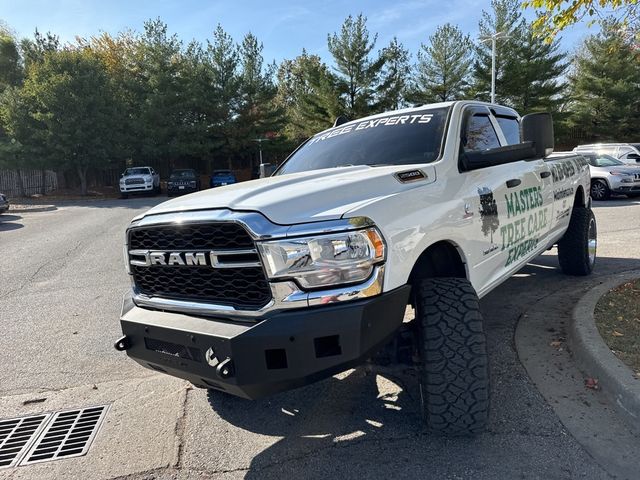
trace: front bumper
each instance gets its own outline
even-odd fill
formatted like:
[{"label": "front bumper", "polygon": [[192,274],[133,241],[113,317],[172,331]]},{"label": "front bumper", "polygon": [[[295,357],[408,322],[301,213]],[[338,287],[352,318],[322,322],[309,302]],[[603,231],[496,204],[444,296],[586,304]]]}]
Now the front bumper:
[{"label": "front bumper", "polygon": [[366,299],[281,312],[257,323],[241,323],[136,307],[129,293],[125,297],[121,317],[121,325],[124,336],[116,346],[143,366],[188,380],[197,386],[216,389],[241,397],[254,399],[305,385],[348,369],[362,362],[389,341],[402,322],[410,290],[410,286],[404,286],[390,292]]},{"label": "front bumper", "polygon": [[154,188],[153,184],[132,184],[130,185],[120,185],[120,192],[123,193],[141,192],[148,191],[152,191]]},{"label": "front bumper", "polygon": [[180,185],[176,186],[167,186],[167,194],[172,195],[179,195],[197,192],[198,190],[199,189],[195,186],[183,185]]}]

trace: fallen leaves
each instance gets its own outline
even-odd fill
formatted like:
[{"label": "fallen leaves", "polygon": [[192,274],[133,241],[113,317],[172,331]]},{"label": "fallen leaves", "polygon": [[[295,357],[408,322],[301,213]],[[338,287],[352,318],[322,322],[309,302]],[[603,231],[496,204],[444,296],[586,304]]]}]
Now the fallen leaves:
[{"label": "fallen leaves", "polygon": [[612,335],[615,337],[623,337],[624,335],[624,334],[616,330],[613,330]]}]

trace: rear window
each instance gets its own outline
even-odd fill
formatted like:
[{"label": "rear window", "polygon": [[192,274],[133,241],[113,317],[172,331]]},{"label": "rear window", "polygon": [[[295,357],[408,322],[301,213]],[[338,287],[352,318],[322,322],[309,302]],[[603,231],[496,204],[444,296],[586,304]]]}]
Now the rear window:
[{"label": "rear window", "polygon": [[185,178],[192,179],[196,177],[196,175],[194,171],[190,170],[180,170],[172,172],[171,177],[172,178]]},{"label": "rear window", "polygon": [[336,127],[316,135],[290,156],[286,163],[277,171],[277,175],[321,169],[360,165],[378,166],[383,165],[399,165],[429,163],[439,158],[449,108],[414,110],[405,114],[395,114],[357,121]]}]

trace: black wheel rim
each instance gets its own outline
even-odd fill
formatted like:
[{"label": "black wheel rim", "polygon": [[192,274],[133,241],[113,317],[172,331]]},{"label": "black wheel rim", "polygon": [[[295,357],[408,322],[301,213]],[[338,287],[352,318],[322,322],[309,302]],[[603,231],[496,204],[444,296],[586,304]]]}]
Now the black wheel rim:
[{"label": "black wheel rim", "polygon": [[593,199],[599,200],[603,199],[605,197],[606,187],[600,182],[595,182],[591,187],[591,195]]}]

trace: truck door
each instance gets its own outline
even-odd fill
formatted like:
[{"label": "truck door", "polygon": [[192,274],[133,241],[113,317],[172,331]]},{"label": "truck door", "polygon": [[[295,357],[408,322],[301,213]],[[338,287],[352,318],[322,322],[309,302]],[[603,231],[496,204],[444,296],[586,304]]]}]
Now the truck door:
[{"label": "truck door", "polygon": [[[551,172],[542,160],[516,160],[511,162],[479,168],[464,172],[467,203],[475,206],[477,214],[473,222],[468,225],[470,238],[478,238],[474,266],[474,278],[485,279],[475,288],[489,290],[503,278],[507,271],[513,271],[540,251],[549,231],[549,219],[553,200],[552,193],[544,186],[551,185]],[[521,143],[518,117],[512,110],[481,107],[469,107],[472,111],[464,113],[461,137],[461,150],[465,152],[489,149]]]}]

